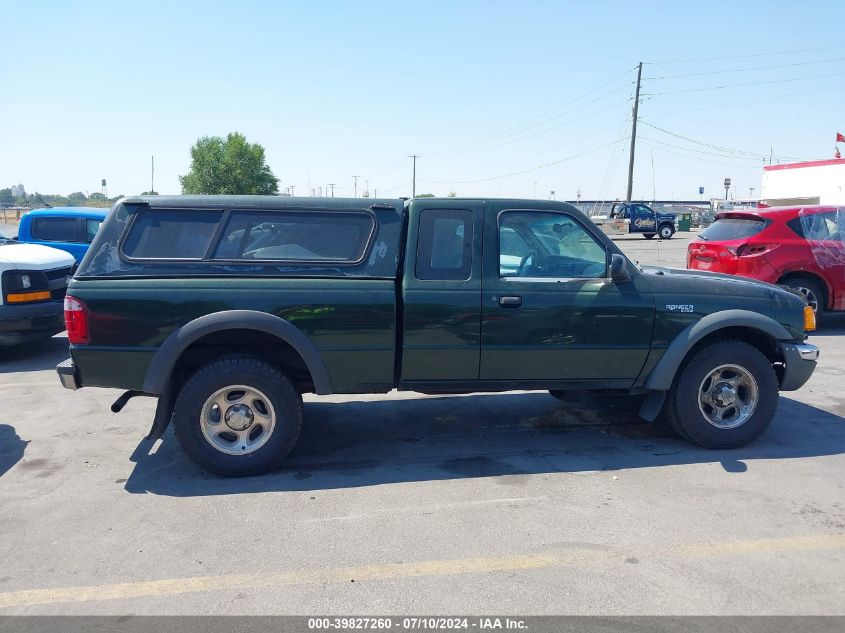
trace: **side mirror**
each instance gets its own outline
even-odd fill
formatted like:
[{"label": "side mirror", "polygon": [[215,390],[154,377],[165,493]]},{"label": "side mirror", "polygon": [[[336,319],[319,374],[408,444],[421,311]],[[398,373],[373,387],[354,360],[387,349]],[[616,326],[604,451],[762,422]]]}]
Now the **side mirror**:
[{"label": "side mirror", "polygon": [[615,253],[611,255],[610,270],[610,277],[613,282],[618,283],[628,281],[630,280],[626,258],[619,254]]}]

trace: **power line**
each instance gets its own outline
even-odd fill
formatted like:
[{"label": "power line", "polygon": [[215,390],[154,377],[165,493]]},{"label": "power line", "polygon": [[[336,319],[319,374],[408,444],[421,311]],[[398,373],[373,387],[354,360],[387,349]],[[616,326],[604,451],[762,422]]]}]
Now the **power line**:
[{"label": "power line", "polygon": [[[652,113],[653,116],[668,116],[713,110],[717,109],[734,108],[740,107],[745,108],[748,104],[765,103],[769,103],[783,99],[794,97],[794,93],[780,95],[771,95],[758,99],[753,99],[738,101],[734,101],[699,107],[665,112]],[[802,90],[801,95],[816,94],[822,92],[828,92],[832,89],[829,87],[807,90]]]},{"label": "power line", "polygon": [[604,108],[599,109],[579,117],[564,122],[549,128],[542,129],[523,136],[518,137],[488,145],[457,153],[458,155],[480,151],[485,151],[525,140],[554,131],[572,124],[592,117],[627,103],[632,100],[630,96],[624,100],[614,103]]},{"label": "power line", "polygon": [[437,184],[468,184],[492,181],[511,177],[535,171],[559,164],[573,159],[611,146],[626,140],[628,138],[621,138],[609,143],[554,161],[545,164],[511,173],[492,177],[460,181],[447,181],[427,180],[426,182]]},{"label": "power line", "polygon": [[692,73],[652,77],[643,78],[649,80],[664,80],[682,78],[693,77],[740,72],[746,72],[762,70],[779,69],[784,68],[843,61],[845,57],[840,57],[821,60],[762,66],[747,68],[720,70]]},{"label": "power line", "polygon": [[647,96],[658,96],[676,94],[692,93],[731,88],[783,83],[831,77],[845,75],[845,71],[802,77],[753,82],[740,83],[698,88],[652,93]]},{"label": "power line", "polygon": [[[675,133],[654,125],[642,119],[641,123],[656,130],[669,135],[695,144],[724,152],[731,153],[738,155],[744,155],[758,160],[766,154],[759,152],[752,152],[730,148],[700,141],[692,138]],[[804,160],[798,157],[787,156],[778,156],[779,159]]]},{"label": "power line", "polygon": [[[466,145],[463,150],[458,150],[450,152],[442,152],[437,155],[462,154],[486,150],[526,139],[555,130],[570,124],[590,117],[613,108],[622,103],[626,103],[629,99],[614,103],[604,108],[592,111],[588,114],[545,129],[530,133],[523,136],[517,136],[535,128],[539,125],[543,125],[591,105],[629,87],[629,83],[610,92],[542,121],[528,126],[522,126],[522,129],[513,132],[500,134],[488,143]],[[508,138],[516,136],[516,138]]]},{"label": "power line", "polygon": [[[640,135],[640,139],[648,146],[659,151],[688,159],[694,158],[688,154],[684,154],[679,152],[675,152],[652,144],[654,142]],[[695,160],[726,166],[738,168],[752,169],[756,167],[750,164],[744,165],[708,159],[696,155]],[[687,150],[692,152],[695,150]]]},{"label": "power line", "polygon": [[[589,95],[594,93],[628,75],[633,71],[627,68],[624,72],[601,84],[587,91],[521,123],[499,132],[494,133],[457,147],[444,153],[453,153],[473,146],[486,144],[487,142],[510,136],[514,133],[518,133],[544,119],[569,105],[578,101]],[[588,104],[583,104],[573,109],[563,113],[557,114],[549,120],[559,117],[581,108]],[[619,90],[615,90],[599,98],[599,100],[616,92]],[[626,84],[623,88],[631,84]]]},{"label": "power line", "polygon": [[832,50],[837,50],[845,47],[845,45],[836,45],[833,46],[791,50],[755,53],[740,55],[715,57],[695,59],[658,61],[654,62],[643,62],[648,65],[660,65],[675,64],[696,63],[737,59],[795,54]]},{"label": "power line", "polygon": [[647,137],[641,135],[641,138],[650,142],[685,151],[694,154],[701,154],[738,160],[745,160],[760,163],[763,157],[761,154],[756,157],[747,157],[720,153],[685,147],[678,145],[661,141]]}]

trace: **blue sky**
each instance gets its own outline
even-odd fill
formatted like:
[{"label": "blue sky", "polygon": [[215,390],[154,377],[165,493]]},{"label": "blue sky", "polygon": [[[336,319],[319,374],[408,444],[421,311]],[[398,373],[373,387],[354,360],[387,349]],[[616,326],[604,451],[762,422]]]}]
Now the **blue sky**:
[{"label": "blue sky", "polygon": [[0,102],[3,142],[0,154],[0,187],[21,183],[32,193],[98,192],[101,178],[108,179],[109,195],[138,193],[150,187],[150,157],[155,154],[157,191],[179,194],[178,176],[189,169],[189,149],[198,137],[239,131],[266,148],[268,162],[284,188],[293,185],[297,195],[336,182],[336,195],[352,195],[353,174],[381,196],[410,195],[411,153],[417,153],[417,192],[546,198],[553,189],[559,199],[625,196],[631,100],[636,63],[645,61],[634,198],[698,198],[698,186],[705,186],[705,198],[723,193],[723,178],[732,177],[739,198],[760,187],[763,156],[773,151],[775,160],[832,158],[835,132],[845,132],[845,2],[817,0],[813,2],[529,2],[327,2],[43,2],[1,4],[6,34],[14,34],[14,45],[4,44],[0,64],[6,95]]}]

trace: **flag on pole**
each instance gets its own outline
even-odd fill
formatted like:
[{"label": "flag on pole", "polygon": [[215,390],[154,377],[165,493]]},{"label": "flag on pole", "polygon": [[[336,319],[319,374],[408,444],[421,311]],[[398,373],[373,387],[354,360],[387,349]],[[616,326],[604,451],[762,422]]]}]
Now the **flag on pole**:
[{"label": "flag on pole", "polygon": [[840,151],[839,151],[838,147],[836,147],[834,156],[836,159],[840,159],[841,157]]},{"label": "flag on pole", "polygon": [[838,133],[838,131],[836,137],[836,142],[839,143],[841,143],[839,142],[845,143],[845,137],[842,133]]}]

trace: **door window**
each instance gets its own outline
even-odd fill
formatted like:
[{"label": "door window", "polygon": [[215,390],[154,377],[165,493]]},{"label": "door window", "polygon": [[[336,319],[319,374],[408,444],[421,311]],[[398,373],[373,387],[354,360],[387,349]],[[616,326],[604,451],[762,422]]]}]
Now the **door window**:
[{"label": "door window", "polygon": [[470,210],[428,209],[420,213],[419,236],[415,273],[416,279],[427,280],[468,280],[471,275],[473,224]]},{"label": "door window", "polygon": [[562,278],[601,278],[606,276],[606,251],[581,224],[568,215],[557,213],[534,211],[506,211],[499,216],[499,277]]},{"label": "door window", "polygon": [[96,235],[99,229],[102,224],[102,220],[88,219],[86,221],[86,242],[91,243]]},{"label": "door window", "polygon": [[70,217],[39,217],[33,219],[32,228],[32,234],[34,238],[42,241],[65,242],[77,242],[77,222],[76,218]]}]

